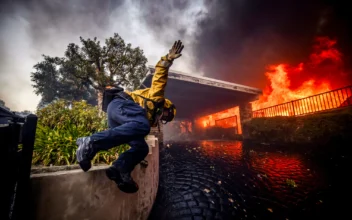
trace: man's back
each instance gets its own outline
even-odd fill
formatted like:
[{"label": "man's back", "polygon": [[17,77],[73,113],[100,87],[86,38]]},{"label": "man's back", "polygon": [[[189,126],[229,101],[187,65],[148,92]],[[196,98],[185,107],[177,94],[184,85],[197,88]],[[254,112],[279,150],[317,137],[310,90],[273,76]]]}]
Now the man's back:
[{"label": "man's back", "polygon": [[132,97],[134,101],[147,110],[147,117],[149,121],[153,124],[153,112],[155,108],[155,103],[159,103],[165,101],[165,96],[164,98],[166,83],[167,85],[168,72],[169,66],[173,63],[168,60],[166,56],[163,56],[160,61],[156,64],[155,73],[153,77],[151,87],[149,88],[137,90],[130,92],[125,92]]}]

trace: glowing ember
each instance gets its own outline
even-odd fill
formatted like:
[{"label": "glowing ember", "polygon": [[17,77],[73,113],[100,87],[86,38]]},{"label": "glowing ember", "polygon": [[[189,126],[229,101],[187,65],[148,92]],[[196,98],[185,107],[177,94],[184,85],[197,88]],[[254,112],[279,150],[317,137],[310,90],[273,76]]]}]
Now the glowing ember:
[{"label": "glowing ember", "polygon": [[[346,75],[342,69],[342,55],[335,47],[336,41],[330,39],[325,37],[320,37],[316,39],[316,43],[313,47],[313,52],[310,56],[308,62],[300,63],[296,68],[285,64],[281,64],[268,67],[268,72],[265,74],[270,82],[263,94],[258,101],[252,103],[253,110],[260,109],[303,98],[328,91],[343,85],[344,81],[343,80]],[[307,103],[302,102],[296,107],[303,109],[307,109]],[[292,113],[287,110],[281,110],[286,111],[279,115],[292,115]],[[313,108],[318,108],[317,104],[313,102]]]}]

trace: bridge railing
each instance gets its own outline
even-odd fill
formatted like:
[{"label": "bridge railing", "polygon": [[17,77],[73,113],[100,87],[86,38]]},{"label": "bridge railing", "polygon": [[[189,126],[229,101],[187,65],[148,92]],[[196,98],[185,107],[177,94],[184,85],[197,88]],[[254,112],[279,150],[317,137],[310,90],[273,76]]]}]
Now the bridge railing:
[{"label": "bridge railing", "polygon": [[311,96],[289,102],[265,108],[253,111],[253,118],[263,117],[286,116],[297,116],[315,113],[331,109],[335,109],[344,107],[348,106],[352,106],[352,85],[337,89]]}]

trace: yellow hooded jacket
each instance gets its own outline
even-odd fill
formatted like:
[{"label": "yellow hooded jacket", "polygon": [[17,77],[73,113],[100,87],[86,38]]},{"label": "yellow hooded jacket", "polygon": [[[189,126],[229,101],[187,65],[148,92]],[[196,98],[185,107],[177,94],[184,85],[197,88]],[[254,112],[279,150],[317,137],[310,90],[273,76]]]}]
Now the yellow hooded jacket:
[{"label": "yellow hooded jacket", "polygon": [[[155,71],[154,75],[152,79],[151,87],[149,88],[137,90],[131,92],[125,91],[132,97],[134,101],[144,108],[144,103],[145,99],[143,97],[154,101],[155,102],[160,102],[165,100],[164,107],[167,108],[171,108],[172,102],[164,97],[165,92],[165,88],[167,84],[168,74],[169,67],[172,65],[172,62],[168,60],[166,56],[163,56],[160,61],[156,64]],[[154,124],[152,117],[155,105],[151,101],[147,101],[147,116],[150,123],[152,127],[158,126]],[[176,107],[174,110],[174,115],[176,115]]]}]

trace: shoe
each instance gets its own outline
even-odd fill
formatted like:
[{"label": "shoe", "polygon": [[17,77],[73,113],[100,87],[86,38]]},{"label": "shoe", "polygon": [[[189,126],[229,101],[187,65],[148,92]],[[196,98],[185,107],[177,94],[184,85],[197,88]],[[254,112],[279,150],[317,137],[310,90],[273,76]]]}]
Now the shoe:
[{"label": "shoe", "polygon": [[84,172],[87,172],[91,167],[91,161],[94,157],[96,153],[93,148],[90,137],[83,137],[77,139],[76,143],[78,146],[78,148],[76,152],[76,157],[79,164],[81,168]]},{"label": "shoe", "polygon": [[116,168],[112,166],[113,167],[109,167],[106,171],[106,174],[109,179],[115,182],[120,190],[126,193],[135,193],[139,190],[139,186],[138,185],[132,178],[130,174],[131,173],[125,173],[121,172]]}]

